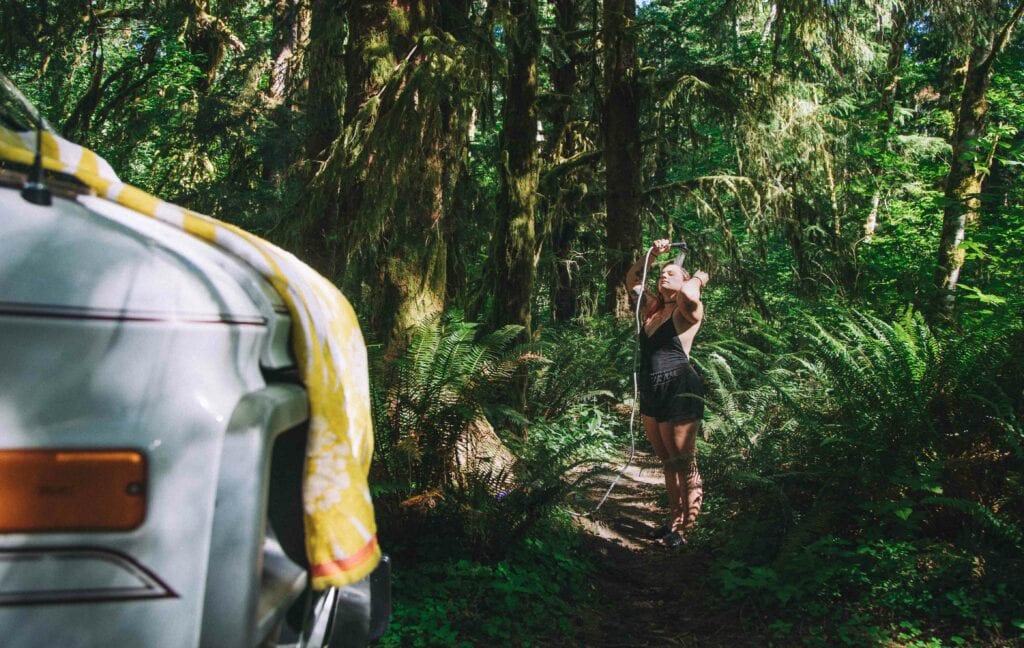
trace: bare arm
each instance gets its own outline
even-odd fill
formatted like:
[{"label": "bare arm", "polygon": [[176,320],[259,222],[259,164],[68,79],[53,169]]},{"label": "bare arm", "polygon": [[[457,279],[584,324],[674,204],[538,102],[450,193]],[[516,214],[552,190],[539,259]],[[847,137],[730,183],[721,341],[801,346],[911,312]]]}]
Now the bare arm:
[{"label": "bare arm", "polygon": [[677,308],[682,317],[691,323],[699,322],[703,316],[703,306],[701,299],[702,290],[709,280],[709,275],[703,271],[697,271],[691,278],[684,282],[682,290],[677,293],[676,298]]},{"label": "bare arm", "polygon": [[[637,286],[641,284],[645,266],[643,258],[636,261],[629,269],[625,278],[625,283],[628,290],[634,290]],[[645,267],[649,268],[654,259],[654,254],[644,256],[649,260]]]},{"label": "bare arm", "polygon": [[645,258],[647,262],[646,269],[649,269],[655,259],[669,249],[669,242],[666,238],[654,242],[650,254],[645,254],[644,258],[639,259],[630,267],[625,278],[625,284],[628,290],[634,291],[636,287],[641,284],[645,268]]}]

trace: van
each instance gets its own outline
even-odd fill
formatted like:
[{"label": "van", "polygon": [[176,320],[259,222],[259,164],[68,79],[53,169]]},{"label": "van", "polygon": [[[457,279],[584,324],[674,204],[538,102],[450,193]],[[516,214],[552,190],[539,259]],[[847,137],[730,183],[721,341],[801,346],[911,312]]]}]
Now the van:
[{"label": "van", "polygon": [[31,166],[0,161],[0,626],[5,647],[213,647],[365,645],[383,632],[389,612],[389,561],[385,558],[371,575],[349,586],[314,593],[304,549],[302,478],[311,407],[290,346],[294,321],[271,283],[243,261],[206,242],[100,196],[73,177],[49,174],[40,201]]}]

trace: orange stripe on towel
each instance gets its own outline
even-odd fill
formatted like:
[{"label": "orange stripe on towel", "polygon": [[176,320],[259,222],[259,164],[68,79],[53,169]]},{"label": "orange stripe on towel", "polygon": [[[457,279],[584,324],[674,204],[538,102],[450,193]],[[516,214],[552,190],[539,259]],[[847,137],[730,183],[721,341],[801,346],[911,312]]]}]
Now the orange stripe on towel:
[{"label": "orange stripe on towel", "polygon": [[346,558],[317,564],[311,567],[312,575],[316,578],[329,576],[352,570],[360,565],[373,556],[377,545],[377,540],[375,536],[366,544],[354,554]]}]

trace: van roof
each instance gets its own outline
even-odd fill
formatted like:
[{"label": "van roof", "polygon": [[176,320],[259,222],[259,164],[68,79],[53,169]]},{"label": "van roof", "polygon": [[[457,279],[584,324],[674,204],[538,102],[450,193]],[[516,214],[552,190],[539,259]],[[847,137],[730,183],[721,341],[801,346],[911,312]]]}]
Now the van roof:
[{"label": "van roof", "polygon": [[52,206],[37,206],[23,199],[16,187],[0,186],[0,310],[22,314],[242,325],[266,325],[286,311],[282,302],[267,282],[252,269],[224,252],[175,228],[101,198],[82,194],[75,201],[55,195]]}]

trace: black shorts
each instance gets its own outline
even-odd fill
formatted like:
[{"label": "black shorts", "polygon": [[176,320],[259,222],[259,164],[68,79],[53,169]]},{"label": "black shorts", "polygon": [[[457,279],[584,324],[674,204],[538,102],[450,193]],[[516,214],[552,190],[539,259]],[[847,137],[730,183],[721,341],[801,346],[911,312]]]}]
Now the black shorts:
[{"label": "black shorts", "polygon": [[705,389],[703,380],[690,363],[686,363],[678,368],[661,373],[640,376],[639,394],[640,412],[660,422],[680,423],[690,420],[699,420],[703,418]]}]

